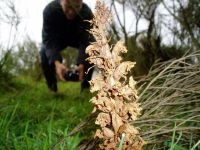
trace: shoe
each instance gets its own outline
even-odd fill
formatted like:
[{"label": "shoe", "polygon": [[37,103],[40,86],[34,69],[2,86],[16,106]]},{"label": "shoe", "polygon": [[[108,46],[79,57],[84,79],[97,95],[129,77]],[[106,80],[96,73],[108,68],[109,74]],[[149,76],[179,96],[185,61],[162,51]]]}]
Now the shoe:
[{"label": "shoe", "polygon": [[56,93],[58,89],[57,88],[57,84],[55,83],[50,84],[52,85],[48,85],[49,90]]}]

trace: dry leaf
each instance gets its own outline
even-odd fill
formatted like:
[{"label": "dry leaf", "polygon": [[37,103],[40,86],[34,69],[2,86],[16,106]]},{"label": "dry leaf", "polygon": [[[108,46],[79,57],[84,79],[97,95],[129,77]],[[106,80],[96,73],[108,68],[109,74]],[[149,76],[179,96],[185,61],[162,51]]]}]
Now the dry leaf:
[{"label": "dry leaf", "polygon": [[99,113],[95,122],[95,124],[100,125],[102,127],[106,127],[106,126],[111,124],[111,119],[109,114],[105,113]]},{"label": "dry leaf", "polygon": [[114,133],[117,134],[118,130],[119,130],[120,126],[124,125],[123,124],[122,118],[115,112],[113,112],[111,113],[112,119],[112,125],[114,129]]},{"label": "dry leaf", "polygon": [[114,47],[113,46],[112,55],[113,59],[115,63],[119,64],[120,63],[122,59],[120,55],[122,53],[126,53],[127,51],[126,47],[124,46],[122,41],[118,41]]},{"label": "dry leaf", "polygon": [[135,64],[135,62],[127,61],[123,62],[116,68],[116,69],[113,74],[114,79],[118,81],[119,79],[120,81],[121,77],[125,78],[126,80],[126,75],[130,72],[131,68],[133,68]]},{"label": "dry leaf", "polygon": [[101,89],[105,86],[104,78],[101,74],[97,74],[99,75],[96,75],[96,77],[90,81],[89,82],[91,86],[91,87],[90,91],[93,92],[97,91]]},{"label": "dry leaf", "polygon": [[110,129],[106,127],[104,127],[102,128],[104,136],[108,139],[115,137],[114,136],[114,132]]}]

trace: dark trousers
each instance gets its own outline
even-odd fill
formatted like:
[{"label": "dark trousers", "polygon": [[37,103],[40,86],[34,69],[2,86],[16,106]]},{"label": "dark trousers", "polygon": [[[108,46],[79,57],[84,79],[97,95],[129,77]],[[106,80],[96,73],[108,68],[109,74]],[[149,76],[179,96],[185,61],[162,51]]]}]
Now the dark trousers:
[{"label": "dark trousers", "polygon": [[[49,62],[48,58],[47,57],[45,52],[45,48],[43,46],[40,51],[41,62],[41,66],[43,71],[44,76],[46,80],[47,85],[49,89],[55,91],[56,93],[57,89],[57,80],[55,67],[54,65],[50,65]],[[92,76],[93,70],[94,70],[92,66],[92,65],[87,62],[85,62],[84,65],[84,78],[81,84],[81,91],[86,88],[89,88],[90,85],[88,81],[90,81]]]}]

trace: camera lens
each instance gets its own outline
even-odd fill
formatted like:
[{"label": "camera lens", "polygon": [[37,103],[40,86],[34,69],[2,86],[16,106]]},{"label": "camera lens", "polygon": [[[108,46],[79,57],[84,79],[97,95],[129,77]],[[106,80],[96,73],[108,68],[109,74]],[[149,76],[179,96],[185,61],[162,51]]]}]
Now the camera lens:
[{"label": "camera lens", "polygon": [[74,71],[70,70],[66,72],[64,76],[65,80],[68,81],[79,81],[79,75],[78,71]]}]

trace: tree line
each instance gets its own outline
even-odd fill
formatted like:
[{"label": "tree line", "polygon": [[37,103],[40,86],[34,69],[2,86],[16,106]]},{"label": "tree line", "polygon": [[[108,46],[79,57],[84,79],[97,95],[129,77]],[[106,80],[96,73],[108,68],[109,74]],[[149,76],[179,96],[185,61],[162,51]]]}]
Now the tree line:
[{"label": "tree line", "polygon": [[[116,41],[123,40],[129,52],[122,57],[126,60],[136,61],[136,66],[133,71],[133,74],[138,77],[147,75],[153,64],[175,58],[179,58],[187,52],[197,52],[200,47],[200,17],[199,19],[200,11],[200,0],[121,0],[110,0],[110,10],[116,17],[116,19],[112,21],[111,25],[108,29],[110,44],[115,44]],[[6,1],[2,0],[0,7],[7,7],[0,9],[0,21],[1,19],[0,27],[3,24],[7,24],[9,28],[7,43],[7,47],[0,43],[0,76],[1,84],[6,80],[13,75],[26,75],[34,77],[36,79],[40,79],[41,75],[39,53],[40,44],[34,42],[31,38],[27,36],[22,43],[15,43],[16,39],[19,35],[18,27],[21,22],[20,14],[17,11],[13,0]],[[133,28],[134,33],[129,33],[126,27],[127,20],[126,19],[126,10],[129,10],[133,15],[129,17],[130,21],[132,19],[134,23]],[[69,65],[75,62],[74,56],[76,52],[70,54],[66,53],[66,63]],[[139,25],[142,20],[147,22],[145,31],[139,30]],[[199,58],[195,58],[190,62],[199,63]],[[118,12],[116,5],[121,5],[122,11]],[[124,20],[121,20],[119,16],[121,12]],[[170,36],[170,40],[165,41],[166,36]],[[2,35],[0,38],[4,38]]]}]

